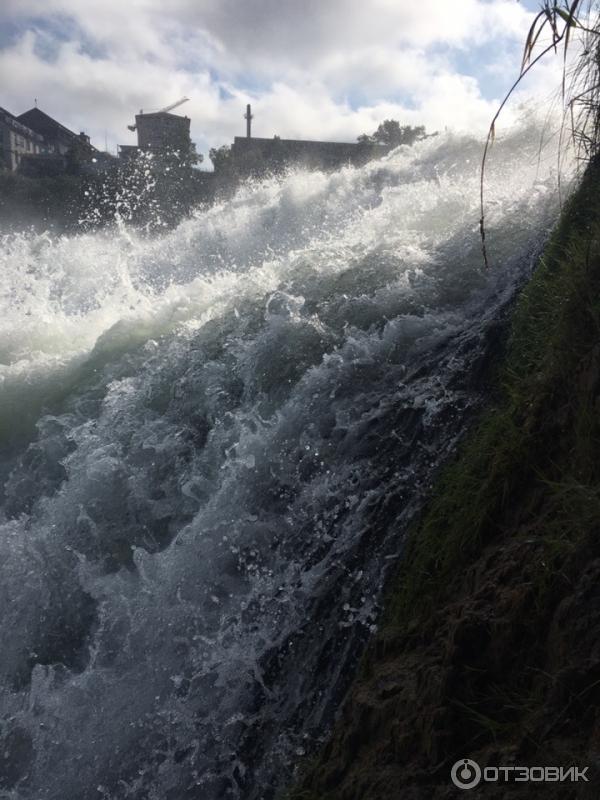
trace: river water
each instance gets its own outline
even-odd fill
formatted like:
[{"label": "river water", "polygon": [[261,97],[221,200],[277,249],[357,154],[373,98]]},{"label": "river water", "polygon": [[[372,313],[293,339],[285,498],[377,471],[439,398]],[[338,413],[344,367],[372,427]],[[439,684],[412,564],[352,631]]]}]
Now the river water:
[{"label": "river water", "polygon": [[491,272],[482,268],[478,230],[479,138],[446,133],[391,154],[383,161],[329,175],[303,172],[241,188],[233,198],[204,211],[161,236],[145,237],[124,227],[76,236],[13,234],[2,237],[0,326],[0,798],[15,800],[198,800],[270,798],[329,725],[365,642],[377,623],[382,582],[401,551],[406,523],[420,506],[438,466],[449,453],[487,391],[486,358],[497,341],[498,323],[558,213],[552,151],[539,153],[540,130],[527,121],[495,145],[487,183]]}]

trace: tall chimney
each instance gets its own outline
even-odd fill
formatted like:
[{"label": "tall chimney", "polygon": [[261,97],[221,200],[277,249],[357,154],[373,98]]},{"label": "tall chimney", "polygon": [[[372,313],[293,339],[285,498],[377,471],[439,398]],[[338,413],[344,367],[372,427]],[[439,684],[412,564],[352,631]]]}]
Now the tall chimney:
[{"label": "tall chimney", "polygon": [[245,117],[246,121],[246,137],[251,139],[251,123],[253,116],[251,113],[251,105],[247,104]]}]

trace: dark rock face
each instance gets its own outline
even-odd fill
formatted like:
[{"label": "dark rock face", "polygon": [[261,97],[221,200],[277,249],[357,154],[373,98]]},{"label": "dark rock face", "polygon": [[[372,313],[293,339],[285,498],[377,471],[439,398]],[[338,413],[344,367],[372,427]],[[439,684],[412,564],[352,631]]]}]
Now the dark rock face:
[{"label": "dark rock face", "polygon": [[33,750],[32,742],[28,733],[17,726],[7,726],[0,730],[0,788],[9,789],[15,786],[27,772]]},{"label": "dark rock face", "polygon": [[[456,600],[443,607],[421,627],[416,626],[397,639],[381,637],[374,646],[369,676],[357,683],[347,701],[335,736],[323,754],[318,774],[307,785],[345,800],[390,798],[402,786],[402,798],[443,798],[457,795],[449,780],[451,765],[461,757],[470,757],[481,765],[588,766],[589,784],[543,784],[539,791],[552,798],[597,796],[600,748],[600,561],[597,557],[579,574],[569,569],[550,606],[536,613],[535,578],[536,563],[544,556],[542,543],[530,539],[489,547],[460,581]],[[533,784],[489,785],[485,787],[486,797],[527,797],[537,789]]]}]

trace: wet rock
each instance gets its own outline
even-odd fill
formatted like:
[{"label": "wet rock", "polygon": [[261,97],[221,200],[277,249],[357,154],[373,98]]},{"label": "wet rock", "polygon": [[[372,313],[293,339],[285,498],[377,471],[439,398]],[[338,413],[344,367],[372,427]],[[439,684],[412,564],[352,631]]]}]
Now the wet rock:
[{"label": "wet rock", "polygon": [[0,728],[0,786],[4,789],[13,789],[27,774],[33,752],[33,746],[31,738],[27,731],[17,726],[2,726]]}]

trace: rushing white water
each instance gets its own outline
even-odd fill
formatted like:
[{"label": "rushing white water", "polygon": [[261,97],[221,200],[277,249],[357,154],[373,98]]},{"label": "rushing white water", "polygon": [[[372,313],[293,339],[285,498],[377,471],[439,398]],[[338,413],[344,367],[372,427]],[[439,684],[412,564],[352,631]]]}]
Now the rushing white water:
[{"label": "rushing white water", "polygon": [[14,234],[3,238],[0,325],[0,435],[2,439],[0,548],[0,797],[15,800],[215,800],[219,798],[270,798],[315,736],[323,734],[375,620],[385,570],[400,550],[403,529],[485,391],[484,363],[498,316],[510,300],[556,214],[555,181],[545,160],[538,161],[539,131],[530,123],[498,143],[488,178],[489,244],[495,267],[489,275],[482,270],[478,232],[478,173],[481,143],[469,137],[444,134],[361,169],[327,175],[303,172],[240,190],[232,200],[207,210],[161,238],[145,239],[126,229],[63,238]]}]

